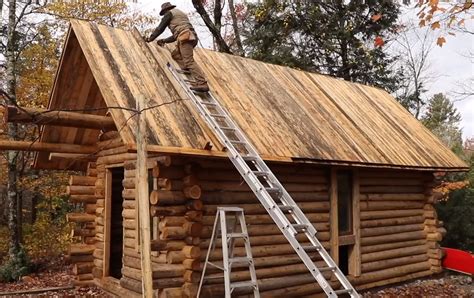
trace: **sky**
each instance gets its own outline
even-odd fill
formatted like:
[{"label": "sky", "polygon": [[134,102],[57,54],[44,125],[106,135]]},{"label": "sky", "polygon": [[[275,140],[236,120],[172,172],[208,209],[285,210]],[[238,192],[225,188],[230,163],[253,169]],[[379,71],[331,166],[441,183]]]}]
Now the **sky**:
[{"label": "sky", "polygon": [[[434,46],[429,56],[430,64],[430,71],[435,77],[427,87],[428,91],[426,95],[428,97],[437,93],[445,93],[453,100],[456,107],[460,112],[462,117],[461,125],[464,139],[474,137],[474,97],[460,99],[454,92],[459,89],[459,82],[465,82],[470,78],[474,77],[474,59],[464,56],[469,52],[474,53],[474,35],[465,33],[463,34],[457,33],[456,36],[449,36],[443,47]],[[211,35],[200,19],[196,16],[192,21],[202,42],[202,46],[209,48],[213,45]],[[145,0],[138,0],[136,4],[132,4],[132,9],[139,10],[149,13],[155,10],[158,15],[161,4],[167,1]],[[196,13],[190,0],[176,0],[171,2],[184,11],[190,13]],[[412,20],[416,22],[416,11],[412,9],[407,9],[402,11],[402,19]],[[473,27],[474,20],[470,20],[467,26]],[[164,36],[168,36],[169,32],[165,31]]]}]

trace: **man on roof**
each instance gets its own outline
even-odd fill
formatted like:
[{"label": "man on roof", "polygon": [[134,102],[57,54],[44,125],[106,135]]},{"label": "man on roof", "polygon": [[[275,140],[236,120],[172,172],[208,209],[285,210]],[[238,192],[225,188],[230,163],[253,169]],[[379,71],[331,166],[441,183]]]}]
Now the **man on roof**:
[{"label": "man on roof", "polygon": [[176,48],[171,52],[172,57],[179,65],[183,73],[188,73],[192,75],[194,80],[190,89],[201,92],[207,92],[209,89],[207,82],[201,69],[195,61],[193,55],[193,51],[198,42],[198,37],[187,15],[170,3],[168,2],[162,4],[160,14],[163,18],[158,26],[151,35],[151,36],[145,39],[146,42],[151,42],[164,32],[167,26],[172,33],[172,36],[164,39],[158,39],[157,41],[158,45],[162,46],[167,43],[171,43],[177,40]]}]

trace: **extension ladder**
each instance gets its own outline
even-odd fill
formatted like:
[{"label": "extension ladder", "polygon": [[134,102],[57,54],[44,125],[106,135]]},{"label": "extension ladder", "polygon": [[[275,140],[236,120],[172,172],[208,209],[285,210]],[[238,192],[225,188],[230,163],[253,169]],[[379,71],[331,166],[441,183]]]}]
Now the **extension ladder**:
[{"label": "extension ladder", "polygon": [[[207,265],[210,265],[224,271],[225,298],[230,298],[233,291],[238,288],[253,288],[254,297],[260,298],[258,287],[256,274],[251,251],[250,243],[245,220],[244,212],[242,208],[234,207],[218,207],[211,238],[198,290],[197,297],[199,298],[204,281]],[[233,282],[229,281],[233,264],[240,267],[248,267],[249,269],[251,280],[247,281]],[[221,237],[223,260],[223,266],[221,267],[209,261],[209,257],[215,248],[219,232],[221,233]],[[235,239],[241,238],[244,240],[245,256],[234,256]],[[234,213],[234,219],[229,230],[226,213]],[[240,224],[240,231],[237,230],[237,224]]]},{"label": "extension ladder", "polygon": [[[335,263],[316,237],[317,231],[266,164],[244,134],[216,99],[211,92],[202,93],[192,91],[186,82],[186,75],[179,73],[169,62],[167,65],[174,77],[179,83],[192,101],[199,112],[209,126],[215,133],[227,150],[230,160],[259,200],[300,258],[328,297],[336,297],[340,294],[348,294],[352,297],[359,297],[358,293]],[[308,253],[318,253],[327,266],[318,268]],[[340,284],[335,286],[339,290],[334,290],[329,281],[334,276]],[[297,235],[305,234],[305,241],[298,241]],[[323,274],[329,275],[327,279]]]}]

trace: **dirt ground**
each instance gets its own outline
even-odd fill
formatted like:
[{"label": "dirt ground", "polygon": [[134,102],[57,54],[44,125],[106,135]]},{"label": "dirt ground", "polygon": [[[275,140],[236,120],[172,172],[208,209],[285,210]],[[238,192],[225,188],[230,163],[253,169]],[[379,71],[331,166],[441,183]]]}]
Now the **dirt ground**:
[{"label": "dirt ground", "polygon": [[474,298],[474,285],[472,277],[447,271],[439,275],[431,278],[417,280],[380,289],[375,289],[362,293],[365,298],[372,298],[405,297],[444,297],[448,298],[455,297],[467,297]]},{"label": "dirt ground", "polygon": [[[38,269],[38,273],[31,274],[22,278],[22,280],[14,283],[0,283],[0,297],[112,297],[100,289],[96,287],[76,288],[72,287],[73,276],[71,266],[65,264],[61,259],[56,263],[49,263]],[[472,277],[448,272],[442,274],[432,278],[418,280],[402,284],[384,288],[371,290],[361,293],[365,298],[386,297],[474,297],[474,286]],[[21,294],[17,292],[39,289],[52,288],[55,287],[67,287],[67,289],[39,293]]]},{"label": "dirt ground", "polygon": [[[20,281],[11,283],[0,283],[0,297],[112,297],[99,288],[95,287],[76,288],[72,286],[74,277],[72,271],[72,266],[65,263],[63,259],[60,259],[53,262],[45,262],[39,266],[37,273],[33,273],[23,277]],[[64,287],[67,289],[52,291],[20,294],[19,292],[25,292],[38,289],[55,288],[59,288]]]}]

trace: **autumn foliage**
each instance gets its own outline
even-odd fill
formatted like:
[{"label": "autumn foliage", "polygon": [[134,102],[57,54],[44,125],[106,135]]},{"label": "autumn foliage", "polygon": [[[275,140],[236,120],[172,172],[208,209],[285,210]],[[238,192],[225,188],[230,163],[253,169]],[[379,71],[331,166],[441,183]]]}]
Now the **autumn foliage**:
[{"label": "autumn foliage", "polygon": [[[144,34],[156,25],[158,13],[154,11],[144,13],[139,10],[132,11],[126,1],[104,0],[106,1],[18,1],[18,11],[26,11],[22,19],[15,32],[20,42],[16,49],[17,53],[15,64],[16,84],[15,93],[18,106],[46,108],[48,103],[61,53],[70,18],[76,18],[130,30],[136,27]],[[73,207],[66,194],[66,187],[70,172],[64,171],[40,171],[30,168],[34,160],[34,153],[20,152],[18,156],[17,170],[18,176],[17,182],[19,202],[23,202],[27,196],[34,196],[34,201],[19,211],[17,216],[20,220],[22,234],[22,248],[15,259],[6,260],[9,238],[11,234],[0,217],[0,279],[7,281],[15,280],[28,271],[28,259],[35,260],[56,257],[64,252],[71,240],[71,225],[66,222],[66,213],[71,212]],[[40,127],[33,125],[19,125],[20,139],[26,141],[37,141],[39,135]],[[0,192],[5,192],[8,174],[4,153],[0,153]],[[7,138],[6,127],[0,125],[0,138]],[[31,214],[32,220],[21,220],[24,214]],[[3,80],[3,68],[0,68],[1,79]],[[6,19],[2,19],[2,26],[6,24]],[[3,113],[0,107],[0,118]],[[5,207],[0,205],[2,212]],[[2,198],[2,193],[0,193],[0,203]]]},{"label": "autumn foliage", "polygon": [[419,19],[419,27],[429,26],[433,30],[438,30],[439,32],[436,43],[439,47],[443,46],[446,41],[446,34],[454,36],[459,31],[465,31],[465,24],[466,20],[471,19],[473,10],[473,4],[472,0],[458,1],[441,2],[438,0],[418,0],[416,5],[419,9],[417,15]]}]

